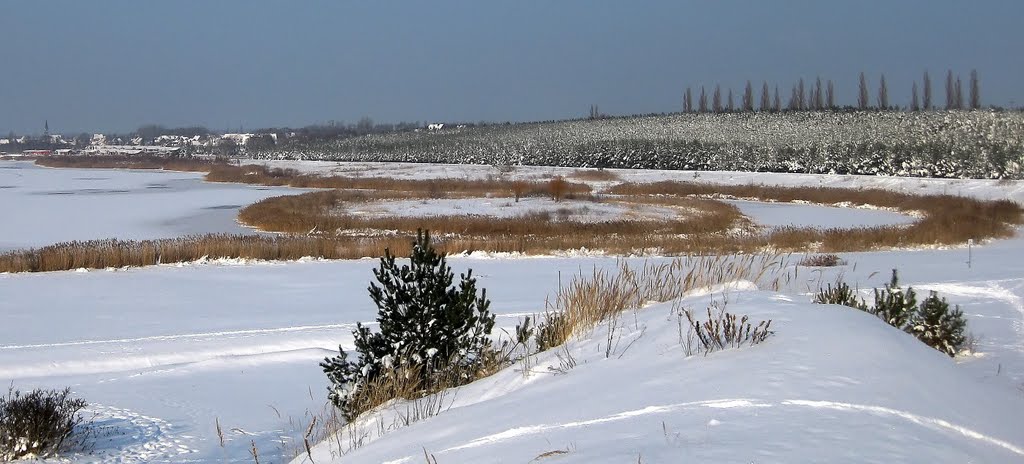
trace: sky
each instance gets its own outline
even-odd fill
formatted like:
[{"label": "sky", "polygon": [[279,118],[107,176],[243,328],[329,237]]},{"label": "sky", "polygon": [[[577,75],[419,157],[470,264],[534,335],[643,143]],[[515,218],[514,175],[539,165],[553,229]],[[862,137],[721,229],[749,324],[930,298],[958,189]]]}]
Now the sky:
[{"label": "sky", "polygon": [[3,58],[0,67],[0,133],[41,134],[45,120],[53,133],[127,132],[147,123],[171,127],[203,125],[217,131],[305,125],[334,121],[353,123],[365,116],[379,122],[418,121],[528,121],[585,117],[593,103],[609,115],[680,111],[684,88],[720,85],[740,94],[747,79],[779,86],[784,99],[798,78],[834,80],[839,104],[854,104],[859,72],[867,73],[873,96],[880,74],[885,73],[891,102],[907,106],[912,83],[929,69],[936,98],[940,102],[947,69],[966,79],[973,68],[980,74],[982,104],[1024,105],[1024,60],[1022,56],[1024,0],[956,1],[685,0],[433,1],[130,1],[112,0],[99,2],[7,0],[0,7]]}]

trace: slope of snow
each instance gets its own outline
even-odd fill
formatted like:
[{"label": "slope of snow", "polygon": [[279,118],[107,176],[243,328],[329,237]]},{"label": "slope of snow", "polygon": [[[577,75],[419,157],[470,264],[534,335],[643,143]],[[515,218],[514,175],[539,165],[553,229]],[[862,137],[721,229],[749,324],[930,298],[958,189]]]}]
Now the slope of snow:
[{"label": "slope of snow", "polygon": [[[776,293],[727,289],[724,293],[684,298],[681,305],[702,312],[713,300],[728,301],[725,309],[760,320],[771,319],[777,334],[764,343],[701,356],[685,356],[672,303],[656,305],[623,316],[615,324],[611,356],[607,356],[609,323],[598,327],[593,334],[566,347],[577,367],[567,369],[558,356],[567,357],[564,352],[542,353],[526,373],[518,366],[458,390],[440,415],[387,434],[339,458],[335,441],[318,445],[312,462],[421,463],[425,449],[440,462],[527,462],[557,451],[557,462],[805,462],[823,459],[828,462],[1013,462],[1024,459],[1024,445],[1020,430],[1024,399],[1018,394],[978,384],[946,357],[867,314],[843,307],[815,305]],[[385,425],[394,412],[384,409]],[[305,456],[292,462],[310,462]]]}]

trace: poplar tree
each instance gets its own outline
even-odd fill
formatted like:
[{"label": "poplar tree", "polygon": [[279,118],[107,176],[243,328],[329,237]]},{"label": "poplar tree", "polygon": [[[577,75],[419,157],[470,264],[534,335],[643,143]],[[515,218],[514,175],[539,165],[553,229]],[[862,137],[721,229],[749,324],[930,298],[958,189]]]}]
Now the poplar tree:
[{"label": "poplar tree", "polygon": [[700,95],[698,103],[699,112],[706,113],[708,109],[707,101],[707,97],[706,95],[704,86],[702,86]]},{"label": "poplar tree", "polygon": [[805,92],[804,79],[801,77],[798,82],[797,91],[798,89],[797,108],[799,110],[803,110],[807,108],[807,101],[805,98]]},{"label": "poplar tree", "polygon": [[743,111],[754,111],[753,92],[751,81],[747,80],[745,85],[743,97],[742,101]]},{"label": "poplar tree", "polygon": [[912,95],[910,107],[910,111],[916,112],[920,111],[920,107],[918,97],[918,86],[915,81],[912,86]]},{"label": "poplar tree", "polygon": [[826,100],[828,109],[833,110],[836,108],[835,99],[834,89],[834,85],[832,80],[828,80],[826,90]]},{"label": "poplar tree", "polygon": [[980,85],[978,79],[977,71],[972,69],[970,76],[970,109],[977,110],[981,108],[980,97]]},{"label": "poplar tree", "polygon": [[716,84],[715,90],[712,99],[712,109],[714,113],[718,113],[722,111],[722,100],[720,86]]},{"label": "poplar tree", "polygon": [[878,105],[881,110],[887,110],[889,107],[888,95],[886,82],[884,74],[881,74],[880,81],[878,93]]},{"label": "poplar tree", "polygon": [[946,110],[951,110],[955,108],[955,92],[953,75],[951,70],[948,70],[947,74],[946,83]]},{"label": "poplar tree", "polygon": [[963,109],[964,105],[963,95],[962,90],[961,80],[959,76],[957,76],[955,86],[955,109],[959,110]]},{"label": "poplar tree", "polygon": [[763,81],[761,96],[760,109],[762,111],[770,111],[771,109],[770,97],[769,88],[767,82]]},{"label": "poplar tree", "polygon": [[869,102],[867,82],[866,78],[863,72],[861,72],[859,78],[859,87],[857,105],[858,103],[858,109],[862,110],[866,110],[868,108]]},{"label": "poplar tree", "polygon": [[923,110],[927,111],[932,109],[932,93],[931,82],[929,74],[926,70],[923,75],[923,83],[922,81],[923,89]]},{"label": "poplar tree", "polygon": [[816,80],[814,92],[813,105],[815,110],[821,110],[824,108],[824,104],[822,92],[822,82],[819,75]]}]

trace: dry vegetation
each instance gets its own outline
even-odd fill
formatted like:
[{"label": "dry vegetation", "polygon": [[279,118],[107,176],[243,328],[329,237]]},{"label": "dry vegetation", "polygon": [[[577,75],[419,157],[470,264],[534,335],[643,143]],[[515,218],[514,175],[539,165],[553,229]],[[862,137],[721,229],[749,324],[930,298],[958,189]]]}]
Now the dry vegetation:
[{"label": "dry vegetation", "polygon": [[677,258],[668,263],[654,264],[648,263],[638,269],[632,268],[625,262],[620,262],[618,272],[612,274],[596,268],[590,276],[578,275],[567,285],[560,288],[555,298],[554,308],[548,311],[544,326],[539,330],[538,341],[542,349],[561,345],[573,335],[591,329],[601,322],[626,310],[637,309],[650,302],[664,302],[678,299],[693,290],[738,281],[750,281],[763,287],[777,290],[789,276],[785,271],[789,264],[787,257],[776,254],[689,256]]},{"label": "dry vegetation", "polygon": [[[949,245],[965,243],[969,239],[1007,238],[1013,235],[1015,226],[1024,223],[1024,208],[1009,200],[988,201],[949,195],[914,195],[878,189],[846,189],[819,187],[784,187],[757,185],[720,186],[701,183],[660,182],[651,184],[623,184],[613,187],[611,192],[621,194],[659,196],[693,196],[711,198],[727,197],[781,202],[802,201],[820,204],[850,204],[889,208],[909,214],[923,214],[924,218],[908,226],[884,226],[847,229],[789,228],[775,229],[753,241],[763,246],[788,251],[798,251],[814,244],[821,252],[837,252],[860,251],[888,247],[904,247],[928,245]],[[748,238],[738,238],[748,246],[752,244]]]},{"label": "dry vegetation", "polygon": [[[154,157],[44,157],[36,162],[46,166],[168,169],[205,172],[209,181],[332,189],[291,196],[269,198],[242,209],[240,221],[266,231],[288,234],[277,237],[210,235],[151,241],[125,241],[109,240],[63,243],[32,250],[13,251],[0,255],[0,272],[41,271],[132,266],[191,261],[203,258],[292,259],[308,256],[332,259],[379,257],[387,246],[400,253],[408,239],[419,227],[434,231],[438,249],[447,253],[482,251],[539,254],[583,248],[614,254],[662,254],[667,255],[753,253],[768,250],[792,252],[810,250],[828,254],[881,248],[960,244],[969,240],[1009,237],[1024,220],[1024,210],[1011,200],[987,201],[948,195],[913,195],[877,189],[849,189],[750,185],[725,186],[686,182],[615,185],[598,197],[584,184],[557,178],[547,181],[438,179],[408,180],[368,177],[324,177],[257,165],[236,166],[216,161]],[[446,198],[507,197],[510,201],[526,196],[615,202],[630,205],[655,205],[678,209],[677,218],[646,220],[618,218],[602,222],[577,222],[552,213],[537,213],[504,219],[456,215],[429,217],[371,217],[346,213],[349,207],[373,201]],[[779,228],[762,231],[753,228],[734,206],[714,199],[723,197],[785,202],[798,200],[821,204],[872,205],[924,217],[909,226],[885,226],[848,229]],[[608,171],[591,170],[574,172],[573,179]]]}]

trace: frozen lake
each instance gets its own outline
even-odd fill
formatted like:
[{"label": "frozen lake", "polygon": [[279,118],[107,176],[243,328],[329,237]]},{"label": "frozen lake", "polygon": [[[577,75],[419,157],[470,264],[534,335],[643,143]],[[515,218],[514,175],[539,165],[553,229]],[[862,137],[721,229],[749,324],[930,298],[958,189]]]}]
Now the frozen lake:
[{"label": "frozen lake", "polygon": [[738,200],[724,200],[738,207],[742,213],[758,224],[767,227],[800,227],[837,228],[871,227],[889,225],[912,224],[916,219],[910,216],[896,212],[876,209],[852,208],[793,203],[773,203]]},{"label": "frozen lake", "polygon": [[240,208],[268,197],[299,193],[300,189],[203,182],[203,174],[147,170],[57,169],[40,167],[26,161],[0,161],[0,212],[4,219],[0,224],[0,251],[29,247],[37,247],[65,241],[114,238],[123,239],[151,239],[210,233],[253,233],[235,221]]}]

